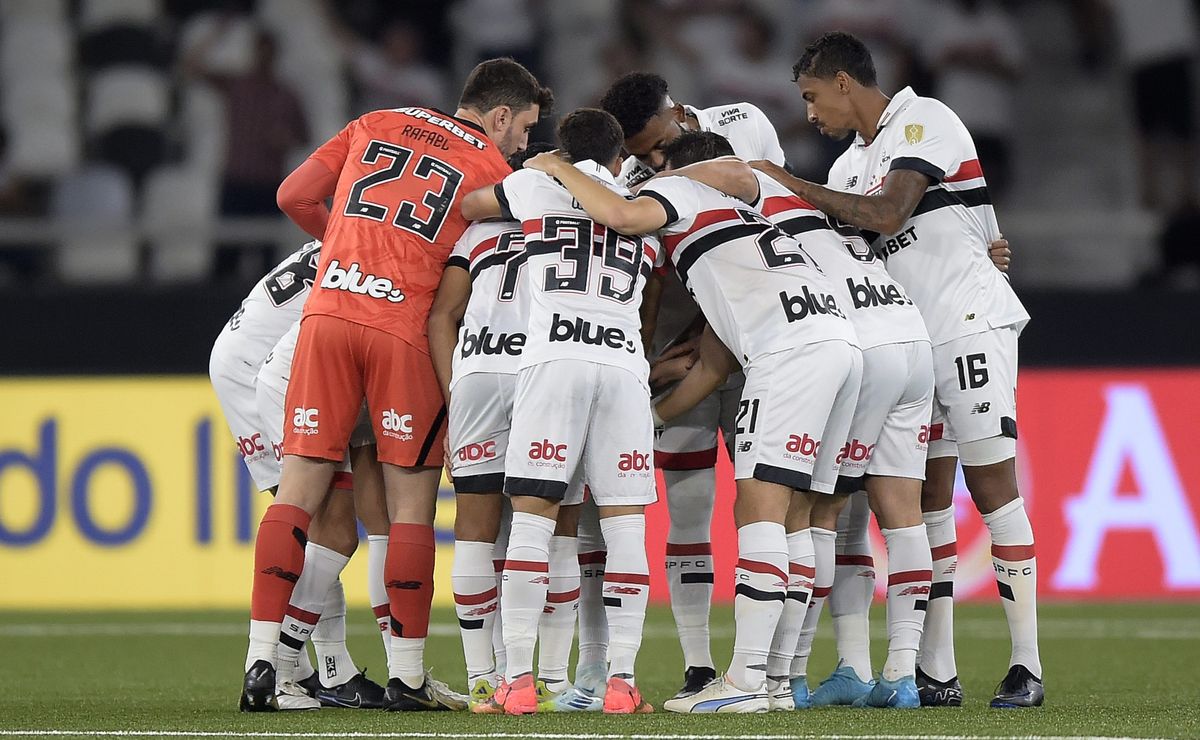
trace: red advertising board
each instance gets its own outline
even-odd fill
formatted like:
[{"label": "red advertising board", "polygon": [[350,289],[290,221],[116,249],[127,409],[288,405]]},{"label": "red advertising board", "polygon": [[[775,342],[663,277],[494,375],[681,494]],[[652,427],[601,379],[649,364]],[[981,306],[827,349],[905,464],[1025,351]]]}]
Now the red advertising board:
[{"label": "red advertising board", "polygon": [[[1021,373],[1018,400],[1020,487],[1035,530],[1040,588],[1043,599],[1200,599],[1200,456],[1191,451],[1200,421],[1200,370],[1034,370]],[[955,595],[979,599],[996,599],[987,533],[959,476],[955,496],[960,558]],[[736,537],[732,518],[733,486],[731,468],[722,453],[718,468],[718,492],[713,532],[717,600],[732,599],[732,569],[736,556]],[[648,509],[648,545],[651,561],[653,598],[666,601],[667,591],[662,566],[668,523],[665,501]],[[876,531],[874,539],[877,572],[885,572],[882,542]]]}]

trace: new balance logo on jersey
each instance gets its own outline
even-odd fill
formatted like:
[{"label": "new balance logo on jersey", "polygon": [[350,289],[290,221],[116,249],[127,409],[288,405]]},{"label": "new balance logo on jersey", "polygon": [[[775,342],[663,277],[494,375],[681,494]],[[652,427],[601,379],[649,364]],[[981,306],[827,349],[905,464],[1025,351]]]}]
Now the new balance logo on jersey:
[{"label": "new balance logo on jersey", "polygon": [[844,318],[844,314],[838,307],[835,299],[832,295],[821,293],[813,294],[807,286],[803,286],[801,295],[794,296],[782,291],[778,294],[788,323],[802,320],[812,314],[821,314],[832,315]]},{"label": "new balance logo on jersey", "polygon": [[464,330],[461,346],[461,355],[464,360],[474,355],[491,356],[505,354],[513,356],[519,356],[526,341],[526,335],[522,333],[504,333],[496,334],[490,331],[489,327],[483,326],[478,334],[474,334],[468,329]]},{"label": "new balance logo on jersey", "polygon": [[812,438],[806,433],[801,436],[794,435],[790,435],[786,447],[787,452],[792,453],[797,453],[802,457],[816,457],[821,441]]},{"label": "new balance logo on jersey", "polygon": [[265,448],[261,440],[261,434],[257,433],[248,438],[240,436],[237,439],[237,444],[239,451],[244,458],[253,458],[258,456],[258,454],[264,452]]},{"label": "new balance logo on jersey", "polygon": [[403,441],[410,441],[413,437],[413,431],[412,422],[414,417],[410,414],[399,414],[393,409],[387,409],[381,413],[381,424],[384,436]]},{"label": "new balance logo on jersey", "polygon": [[870,459],[874,449],[875,445],[865,445],[855,438],[842,447],[836,459],[836,463],[840,465],[847,460],[855,462],[864,462]]},{"label": "new balance logo on jersey", "polygon": [[363,274],[358,263],[354,262],[345,268],[341,267],[337,260],[332,260],[320,283],[321,289],[341,290],[378,299],[385,299],[390,302],[397,303],[402,302],[405,298],[403,291],[396,287],[391,279],[370,274]]},{"label": "new balance logo on jersey", "polygon": [[584,344],[609,347],[613,349],[623,349],[633,354],[639,351],[637,343],[632,339],[627,338],[623,329],[602,326],[579,317],[572,320],[554,313],[549,335],[549,342],[579,342]]},{"label": "new balance logo on jersey", "polygon": [[308,409],[298,407],[294,409],[293,422],[293,434],[314,435],[318,433],[318,428],[319,422],[318,418],[319,410],[314,408]]},{"label": "new balance logo on jersey", "polygon": [[904,295],[896,284],[890,283],[880,286],[873,284],[869,277],[864,277],[862,283],[857,283],[853,277],[846,279],[847,286],[851,294],[854,308],[861,309],[881,306],[900,305],[912,305],[911,299]]},{"label": "new balance logo on jersey", "polygon": [[983,402],[974,404],[970,413],[973,414],[985,414],[990,412],[990,402]]},{"label": "new balance logo on jersey", "polygon": [[651,469],[650,455],[647,453],[641,453],[635,450],[630,453],[622,453],[619,457],[618,469],[622,472],[639,471],[646,471]]},{"label": "new balance logo on jersey", "polygon": [[858,181],[858,176],[854,175],[847,179],[845,186],[845,189],[849,190],[857,185]]},{"label": "new balance logo on jersey", "polygon": [[529,459],[534,460],[565,462],[566,458],[567,444],[555,444],[545,439],[540,442],[532,442],[528,454]]},{"label": "new balance logo on jersey", "polygon": [[489,440],[482,443],[473,443],[465,445],[457,451],[457,456],[460,461],[465,462],[471,462],[494,459],[496,456],[496,444],[494,440]]}]

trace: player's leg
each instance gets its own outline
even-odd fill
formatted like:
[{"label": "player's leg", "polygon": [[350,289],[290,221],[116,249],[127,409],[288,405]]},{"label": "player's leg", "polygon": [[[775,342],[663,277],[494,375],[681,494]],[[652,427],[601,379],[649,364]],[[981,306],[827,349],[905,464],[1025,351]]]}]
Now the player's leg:
[{"label": "player's leg", "polygon": [[918,661],[917,681],[923,706],[962,706],[963,692],[958,678],[954,645],[954,579],[958,563],[956,524],[956,513],[953,498],[958,461],[956,447],[935,403],[922,495],[922,515],[930,545],[932,564],[932,581]]},{"label": "player's leg", "polygon": [[579,529],[579,556],[581,580],[579,614],[579,647],[575,683],[576,689],[603,700],[608,674],[608,648],[609,634],[603,599],[604,578],[607,558],[607,547],[600,527],[597,508],[593,497],[588,495],[581,509]]},{"label": "player's leg", "polygon": [[802,675],[792,682],[791,670],[812,592],[816,571],[812,537],[808,517],[811,502],[809,497],[796,495],[792,499],[785,522],[789,559],[787,596],[769,651],[767,671],[767,689],[772,711],[808,707],[807,688]]},{"label": "player's leg", "polygon": [[964,337],[934,348],[937,387],[956,435],[967,486],[991,536],[993,565],[1013,644],[1009,671],[996,692],[993,707],[1025,707],[1041,705],[1043,699],[1040,658],[1037,641],[1036,566],[1033,531],[1017,486],[1015,462],[1017,427],[1016,423],[1017,329],[1006,327]]},{"label": "player's leg", "polygon": [[493,559],[501,519],[504,457],[507,449],[515,376],[476,372],[457,380],[454,386],[449,409],[449,434],[452,474],[456,493],[455,550],[452,572],[452,585],[466,662],[468,691],[472,704],[488,700],[498,683],[493,645],[494,624],[500,604]]},{"label": "player's leg", "polygon": [[284,454],[277,497],[260,522],[255,549],[255,567],[252,592],[250,649],[240,706],[245,711],[261,711],[274,708],[275,656],[282,621],[295,584],[302,571],[310,519],[326,498],[336,465],[343,458],[363,394],[361,370],[352,357],[358,331],[354,326],[331,317],[318,316],[307,319],[301,328],[285,408],[293,409],[291,423],[285,426]]},{"label": "player's leg", "polygon": [[870,508],[866,491],[861,490],[851,495],[849,503],[843,508],[836,525],[835,566],[833,585],[827,598],[839,661],[853,668],[857,675],[868,675],[871,666],[869,612],[875,588],[875,571],[869,536]]},{"label": "player's leg", "polygon": [[354,481],[354,502],[356,514],[367,534],[367,583],[369,600],[375,620],[379,628],[385,655],[389,652],[390,640],[389,604],[384,577],[390,521],[387,510],[382,468],[377,456],[377,449],[373,439],[368,443],[356,447],[352,438],[350,454]]},{"label": "player's leg", "polygon": [[666,546],[665,569],[671,606],[683,654],[685,670],[684,685],[673,698],[689,697],[717,676],[711,655],[709,623],[713,586],[713,570],[711,541],[711,520],[716,488],[717,427],[720,408],[720,395],[718,390],[685,414],[667,424],[655,441],[655,463],[663,472],[670,524]]},{"label": "player's leg", "polygon": [[568,674],[569,659],[575,636],[575,627],[580,591],[580,569],[578,557],[578,531],[580,504],[560,506],[553,535],[550,541],[548,567],[549,584],[545,605],[538,626],[538,645],[537,684],[541,697],[539,708],[553,711],[555,696],[571,689]]},{"label": "player's leg", "polygon": [[[494,548],[492,561],[497,592],[497,605],[502,597],[503,589],[503,573],[511,528],[512,510],[511,505],[507,496],[502,496],[501,513],[501,520]],[[503,616],[497,606],[492,632],[492,642],[497,678],[497,683],[505,674],[507,663],[507,650],[503,641]]]}]

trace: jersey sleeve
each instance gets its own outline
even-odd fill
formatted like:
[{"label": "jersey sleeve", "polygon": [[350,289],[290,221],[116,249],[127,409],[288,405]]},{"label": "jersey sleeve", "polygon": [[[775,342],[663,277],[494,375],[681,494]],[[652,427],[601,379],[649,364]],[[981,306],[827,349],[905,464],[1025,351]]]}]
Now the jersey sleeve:
[{"label": "jersey sleeve", "polygon": [[691,190],[693,183],[686,178],[677,176],[655,179],[640,189],[637,197],[650,197],[661,204],[667,215],[667,220],[663,227],[668,229],[681,221],[688,222],[694,218],[696,214],[695,204],[697,200]]},{"label": "jersey sleeve", "polygon": [[509,220],[521,221],[534,218],[540,215],[536,205],[536,193],[542,173],[534,170],[522,169],[507,176],[495,186],[495,193],[501,208],[502,217]]},{"label": "jersey sleeve", "polygon": [[470,255],[478,230],[476,224],[472,224],[466,230],[455,244],[446,263],[446,267],[459,267],[468,271],[470,270]]},{"label": "jersey sleeve", "polygon": [[760,143],[758,153],[760,157],[780,166],[785,166],[785,155],[780,144],[776,129],[769,119],[758,107],[748,103],[742,103],[754,124],[756,133]]},{"label": "jersey sleeve", "polygon": [[349,153],[353,130],[358,120],[351,122],[335,135],[317,149],[309,158],[320,162],[335,174],[340,175]]},{"label": "jersey sleeve", "polygon": [[896,117],[895,121],[887,125],[900,127],[899,144],[893,153],[889,171],[902,170],[913,170],[926,175],[936,182],[941,182],[947,174],[955,172],[964,159],[964,153],[959,134],[960,125],[948,110],[943,110],[936,104],[926,104],[922,101],[917,101]]}]

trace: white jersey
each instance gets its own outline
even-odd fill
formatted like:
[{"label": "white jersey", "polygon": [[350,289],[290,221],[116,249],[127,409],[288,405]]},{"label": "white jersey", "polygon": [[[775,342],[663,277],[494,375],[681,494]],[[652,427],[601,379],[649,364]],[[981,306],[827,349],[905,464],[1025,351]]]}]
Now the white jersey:
[{"label": "white jersey", "polygon": [[[523,368],[558,359],[576,359],[626,368],[645,381],[649,371],[641,342],[639,309],[647,276],[662,260],[661,250],[654,237],[624,236],[593,221],[565,188],[543,172],[525,169],[509,174],[495,189],[506,217],[521,221],[525,237],[526,280],[529,297],[527,338],[519,367]],[[588,159],[574,166],[616,192],[627,195],[608,170]]]},{"label": "white jersey", "polygon": [[889,275],[882,259],[876,255],[857,229],[847,226],[833,227],[824,213],[798,197],[777,181],[761,172],[755,171],[760,185],[760,198],[755,207],[783,231],[796,238],[834,285],[838,302],[852,323],[863,350],[887,344],[930,340],[919,311],[900,285]]},{"label": "white jersey", "polygon": [[953,111],[935,99],[920,97],[907,87],[893,98],[880,118],[877,138],[867,146],[860,135],[830,169],[829,187],[868,196],[879,192],[888,173],[898,169],[916,170],[933,180],[910,218],[897,234],[879,235],[874,247],[886,257],[888,272],[900,282],[921,311],[934,345],[994,328],[1013,326],[1019,330],[1030,318],[1005,277],[988,258],[988,244],[999,236],[999,229],[971,135]]},{"label": "white jersey", "polygon": [[[785,156],[774,127],[768,118],[758,107],[746,102],[742,102],[702,109],[698,109],[685,105],[686,112],[696,118],[701,131],[710,131],[720,134],[728,140],[739,158],[747,161],[758,160],[768,160],[781,166],[785,165]],[[631,187],[650,178],[656,171],[631,155],[624,162],[618,181],[626,187]]]},{"label": "white jersey", "polygon": [[468,374],[479,372],[513,374],[517,372],[525,343],[528,311],[528,291],[520,277],[524,263],[524,236],[519,223],[510,222],[478,222],[471,225],[460,238],[446,264],[468,270],[471,281],[471,295],[468,301],[454,354],[451,385]]},{"label": "white jersey", "polygon": [[287,257],[257,283],[231,318],[222,333],[232,341],[236,338],[236,347],[227,350],[237,355],[237,359],[253,361],[256,371],[278,340],[300,319],[304,304],[316,278],[321,246],[320,241],[311,241]]},{"label": "white jersey", "polygon": [[664,246],[682,281],[692,294],[716,334],[744,366],[765,355],[828,340],[841,340],[857,346],[857,337],[838,302],[832,283],[816,266],[797,241],[783,233],[750,206],[707,186],[683,177],[673,176],[653,180],[638,195],[652,197],[661,202],[669,217],[662,231]]}]

